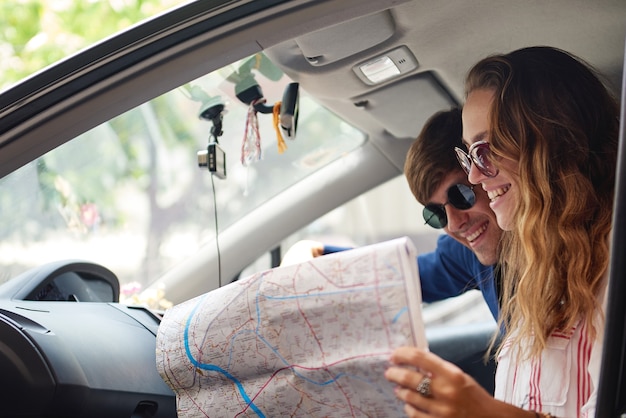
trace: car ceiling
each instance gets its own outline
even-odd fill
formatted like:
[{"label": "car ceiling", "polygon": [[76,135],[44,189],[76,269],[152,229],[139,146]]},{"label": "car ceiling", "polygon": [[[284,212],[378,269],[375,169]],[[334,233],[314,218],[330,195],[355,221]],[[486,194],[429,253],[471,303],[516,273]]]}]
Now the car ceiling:
[{"label": "car ceiling", "polygon": [[[431,2],[417,1],[387,1],[378,3],[391,8],[367,15],[289,40],[271,48],[267,52],[290,76],[299,81],[306,90],[319,97],[331,108],[374,136],[389,134],[397,138],[411,140],[416,136],[429,113],[424,111],[424,95],[433,93],[425,90],[416,74],[430,73],[452,99],[462,104],[464,76],[473,63],[490,54],[510,51],[524,46],[550,45],[575,53],[590,62],[604,74],[619,98],[626,28],[626,1],[603,1],[597,2],[573,1],[459,1]],[[400,46],[407,46],[419,63],[418,69],[407,75],[404,82],[393,81],[379,86],[368,86],[355,76],[352,67]],[[321,56],[317,64],[311,64],[304,56]],[[374,36],[365,39],[362,35],[364,26]],[[429,100],[435,100],[441,109],[442,98],[431,95]],[[360,107],[354,103],[368,103]]]}]

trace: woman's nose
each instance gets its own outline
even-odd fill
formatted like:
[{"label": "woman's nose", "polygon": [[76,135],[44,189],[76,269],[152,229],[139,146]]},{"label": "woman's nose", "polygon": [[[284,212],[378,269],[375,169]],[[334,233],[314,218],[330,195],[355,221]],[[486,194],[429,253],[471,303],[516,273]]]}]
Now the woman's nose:
[{"label": "woman's nose", "polygon": [[468,174],[468,181],[472,184],[479,184],[486,176],[477,168],[475,164],[471,164],[469,173]]}]

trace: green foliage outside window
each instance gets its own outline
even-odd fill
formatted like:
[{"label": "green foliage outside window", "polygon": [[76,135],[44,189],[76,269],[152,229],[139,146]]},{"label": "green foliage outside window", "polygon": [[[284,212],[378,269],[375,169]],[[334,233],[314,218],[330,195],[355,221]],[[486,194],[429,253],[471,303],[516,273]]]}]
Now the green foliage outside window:
[{"label": "green foliage outside window", "polygon": [[144,19],[157,14],[180,3],[182,0],[3,0],[0,4],[0,91],[47,66]]}]

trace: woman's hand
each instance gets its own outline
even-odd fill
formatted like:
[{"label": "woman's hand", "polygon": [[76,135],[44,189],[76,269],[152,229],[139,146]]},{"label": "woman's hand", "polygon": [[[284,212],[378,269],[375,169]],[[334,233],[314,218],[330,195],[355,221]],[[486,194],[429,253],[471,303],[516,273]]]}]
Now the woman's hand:
[{"label": "woman's hand", "polygon": [[[518,417],[535,417],[534,413],[520,409],[496,400],[470,376],[455,365],[442,359],[436,355],[427,351],[413,347],[402,347],[397,349],[392,353],[391,360],[393,364],[385,373],[385,377],[390,381],[398,385],[396,396],[405,402],[405,411],[409,417]],[[418,387],[425,377],[430,378],[430,383],[422,386],[422,393],[418,393]]]}]

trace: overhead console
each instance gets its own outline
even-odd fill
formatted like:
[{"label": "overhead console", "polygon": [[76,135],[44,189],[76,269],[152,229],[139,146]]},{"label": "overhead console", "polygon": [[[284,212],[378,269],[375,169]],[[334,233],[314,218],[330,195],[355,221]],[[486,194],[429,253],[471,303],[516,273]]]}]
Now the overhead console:
[{"label": "overhead console", "polygon": [[[315,96],[318,101],[364,132],[374,133],[369,140],[402,139],[412,141],[419,133],[427,119],[436,112],[460,106],[460,100],[450,89],[431,61],[420,62],[420,47],[425,40],[409,37],[412,29],[402,14],[406,7],[413,8],[415,2],[381,2],[378,10],[363,11],[364,15],[339,23],[330,21],[324,26],[269,47],[264,52],[273,62],[295,81],[299,83],[301,89]],[[387,155],[399,168],[403,166],[406,150],[410,142],[402,141],[394,155]]]}]

